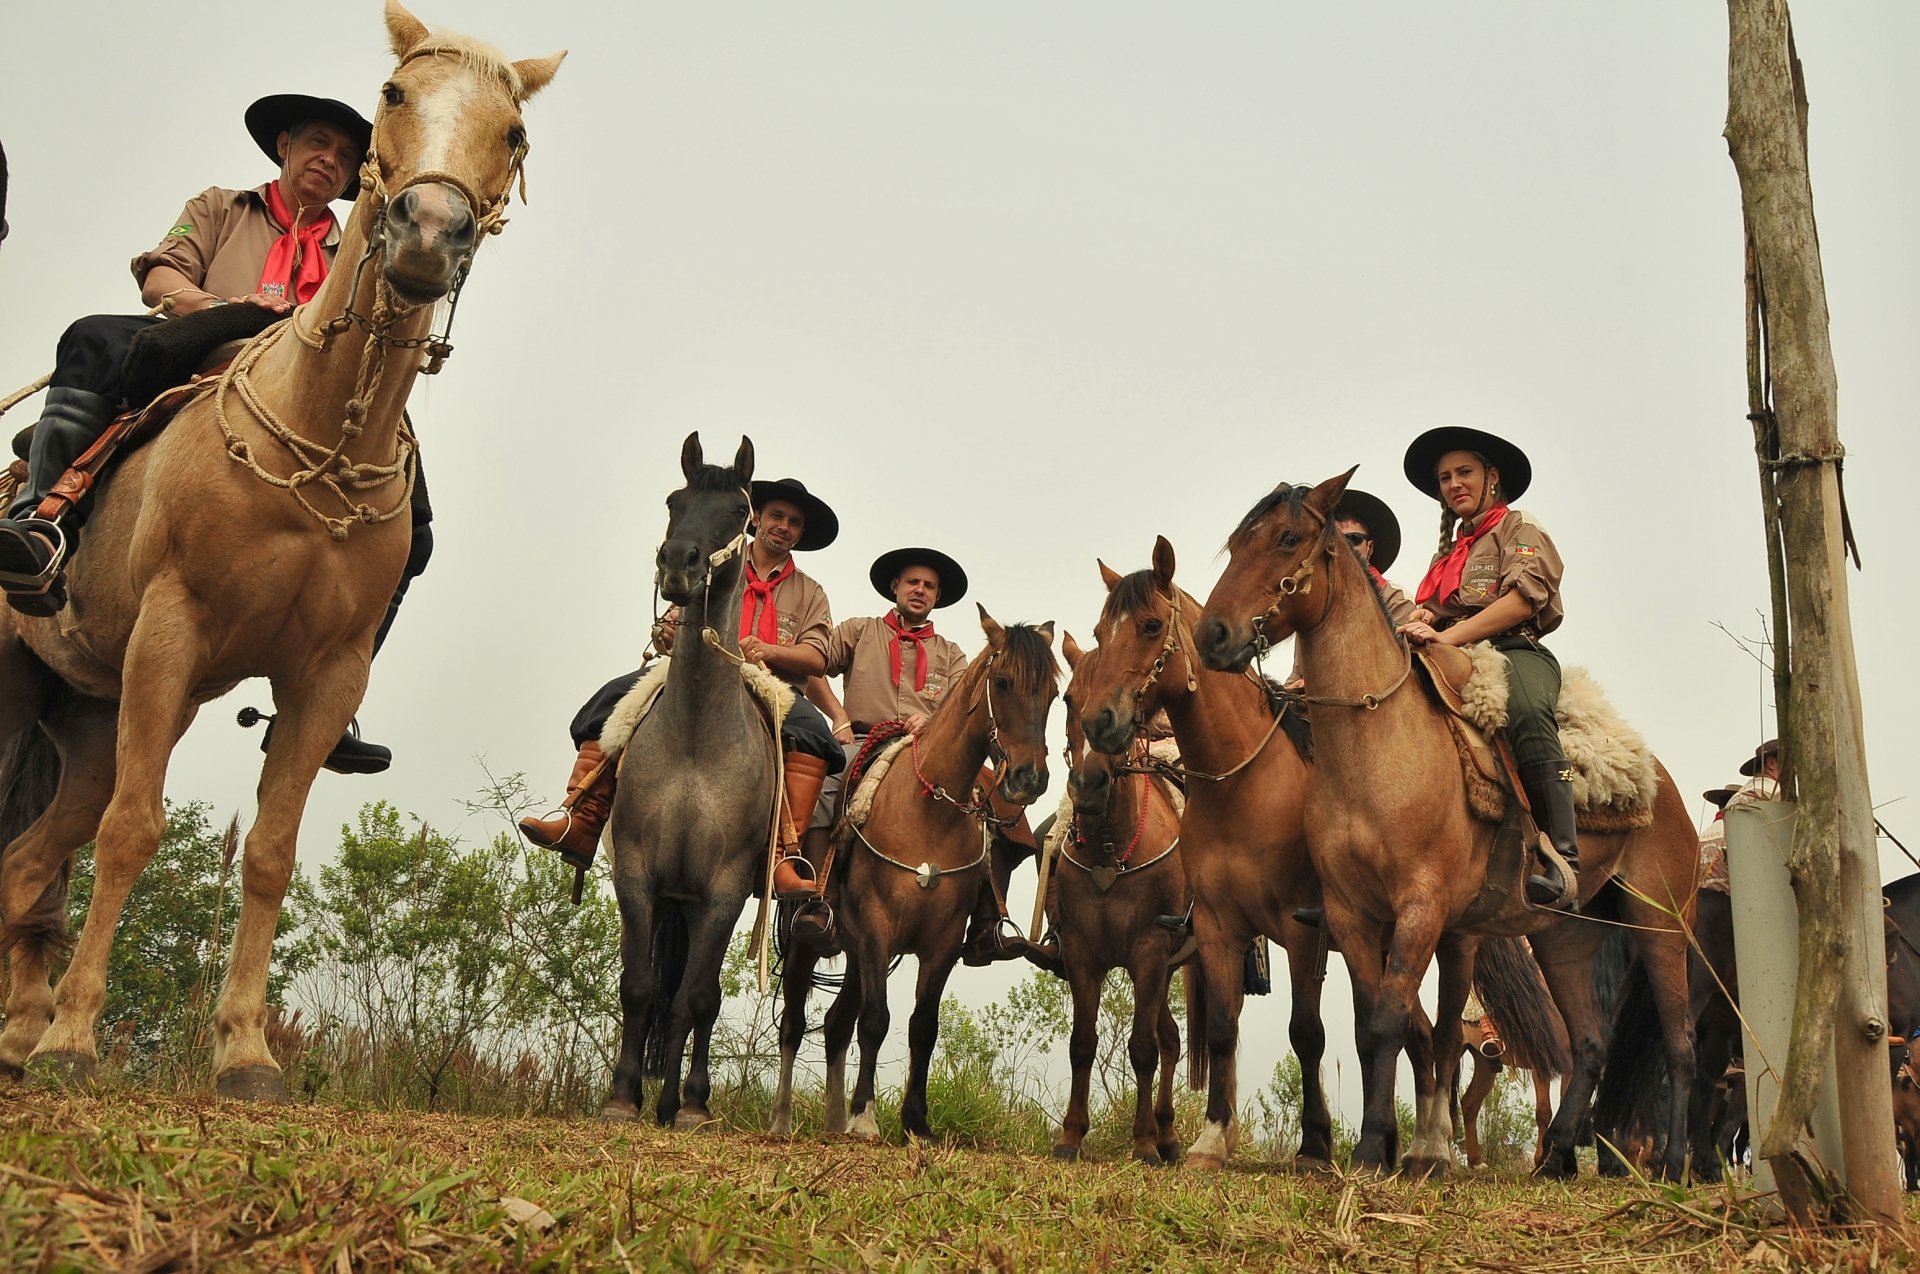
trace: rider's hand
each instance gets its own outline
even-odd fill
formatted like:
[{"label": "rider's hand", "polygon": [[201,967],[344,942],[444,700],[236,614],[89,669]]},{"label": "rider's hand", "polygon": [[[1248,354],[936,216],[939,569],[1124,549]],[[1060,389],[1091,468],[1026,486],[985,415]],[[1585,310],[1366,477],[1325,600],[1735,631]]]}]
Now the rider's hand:
[{"label": "rider's hand", "polygon": [[766,644],[756,636],[749,636],[741,640],[740,646],[743,659],[761,666],[766,667]]},{"label": "rider's hand", "polygon": [[262,293],[254,293],[229,298],[230,302],[251,304],[275,313],[285,313],[291,310],[292,304],[283,297],[269,295]]},{"label": "rider's hand", "polygon": [[1416,622],[1430,625],[1435,617],[1434,612],[1424,607],[1416,607],[1409,616],[1409,622]]},{"label": "rider's hand", "polygon": [[1415,645],[1422,645],[1442,640],[1441,635],[1426,622],[1414,620],[1400,626],[1399,632]]},{"label": "rider's hand", "polygon": [[923,713],[915,713],[906,718],[906,727],[910,734],[917,735],[929,720],[928,715]]}]

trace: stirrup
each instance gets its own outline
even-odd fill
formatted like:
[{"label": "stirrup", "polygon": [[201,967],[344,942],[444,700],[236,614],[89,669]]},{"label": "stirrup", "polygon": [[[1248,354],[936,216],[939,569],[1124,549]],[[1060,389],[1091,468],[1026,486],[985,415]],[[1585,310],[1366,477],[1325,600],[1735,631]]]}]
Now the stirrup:
[{"label": "stirrup", "polygon": [[[824,889],[814,865],[801,853],[796,852],[783,855],[775,864],[776,880],[775,898],[781,901],[802,901],[824,898]],[[799,882],[799,887],[778,888],[778,874],[784,869],[790,871]]]},{"label": "stirrup", "polygon": [[1535,909],[1561,912],[1572,915],[1580,914],[1580,901],[1577,871],[1556,853],[1551,857],[1544,857],[1544,865],[1552,875],[1530,874],[1525,883],[1524,891],[1527,903]]},{"label": "stirrup", "polygon": [[836,940],[836,918],[831,904],[821,894],[808,895],[796,902],[789,923],[793,944],[809,947],[818,954],[828,956],[839,954],[840,950]]},{"label": "stirrup", "polygon": [[62,571],[69,551],[69,543],[59,523],[35,517],[29,517],[14,520],[27,533],[40,536],[50,541],[50,552],[47,564],[39,572],[31,573],[0,570],[0,588],[12,596],[23,598],[36,597],[48,594],[60,583]]}]

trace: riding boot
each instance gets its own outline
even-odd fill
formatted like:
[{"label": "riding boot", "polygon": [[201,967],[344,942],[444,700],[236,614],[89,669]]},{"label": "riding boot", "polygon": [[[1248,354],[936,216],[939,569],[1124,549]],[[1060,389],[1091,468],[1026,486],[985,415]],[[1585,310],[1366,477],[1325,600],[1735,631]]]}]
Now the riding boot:
[{"label": "riding boot", "polygon": [[[59,571],[72,527],[60,529],[31,515],[71,465],[99,436],[113,416],[113,403],[107,397],[87,390],[59,387],[48,390],[42,416],[33,431],[28,462],[28,481],[11,504],[6,519],[0,519],[0,571],[10,604],[22,613],[39,616],[55,615],[66,603],[65,587]],[[52,571],[51,581],[36,581]]]},{"label": "riding boot", "polygon": [[556,816],[546,819],[527,817],[518,821],[521,831],[536,845],[557,851],[563,859],[583,872],[592,866],[603,826],[610,814],[616,779],[616,766],[605,756],[597,740],[590,739],[580,745],[566,795]]},{"label": "riding boot", "polygon": [[1534,906],[1577,913],[1579,909],[1579,856],[1571,766],[1563,759],[1523,764],[1518,768],[1536,823],[1573,874],[1573,878],[1563,880],[1558,870],[1548,863],[1545,874],[1529,875],[1526,887],[1527,900]]},{"label": "riding boot", "polygon": [[785,799],[779,839],[779,857],[775,865],[774,886],[777,897],[816,897],[824,893],[824,882],[818,879],[815,866],[805,858],[802,846],[827,773],[827,759],[800,752],[787,752],[784,758]]}]

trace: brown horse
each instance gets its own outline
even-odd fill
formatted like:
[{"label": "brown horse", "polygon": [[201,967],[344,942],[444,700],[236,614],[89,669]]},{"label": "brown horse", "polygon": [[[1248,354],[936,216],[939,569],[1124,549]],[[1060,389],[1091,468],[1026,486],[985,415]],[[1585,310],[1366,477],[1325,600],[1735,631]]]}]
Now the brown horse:
[{"label": "brown horse", "polygon": [[[1073,1021],[1069,1044],[1072,1079],[1069,1102],[1054,1158],[1078,1159],[1089,1124],[1089,1086],[1097,1045],[1097,1019],[1107,971],[1124,968],[1133,986],[1134,1015],[1127,1053],[1137,1081],[1132,1155],[1142,1163],[1172,1162],[1179,1156],[1174,1131],[1173,1086],[1181,1039],[1168,999],[1170,961],[1179,938],[1156,918],[1186,913],[1191,897],[1180,849],[1180,818],[1171,781],[1144,768],[1146,741],[1126,761],[1086,747],[1078,712],[1101,652],[1082,651],[1069,633],[1062,648],[1072,674],[1065,697],[1070,806],[1060,812],[1067,825],[1055,825],[1049,913],[1059,936],[1059,957],[1071,989]],[[1193,983],[1189,961],[1188,1001],[1202,993]]]},{"label": "brown horse", "polygon": [[[1390,1169],[1395,1069],[1416,1014],[1419,983],[1430,962],[1441,956],[1436,1089],[1449,1094],[1460,1057],[1460,1017],[1469,978],[1459,954],[1461,917],[1483,892],[1495,829],[1470,813],[1461,766],[1443,709],[1410,672],[1410,652],[1389,621],[1363,563],[1336,532],[1331,514],[1352,471],[1310,489],[1280,485],[1249,512],[1229,539],[1230,560],[1194,632],[1200,657],[1213,669],[1244,669],[1271,643],[1296,633],[1315,711],[1316,771],[1307,806],[1307,839],[1326,891],[1326,918],[1368,1005],[1360,1026],[1362,1067],[1372,1072],[1355,1163]],[[1697,862],[1696,840],[1684,800],[1660,766],[1652,825],[1631,832],[1582,835],[1582,916],[1530,909],[1513,899],[1473,932],[1529,935],[1573,1044],[1575,1064],[1550,1132],[1545,1174],[1573,1175],[1575,1131],[1589,1104],[1603,1052],[1601,1017],[1594,1000],[1590,963],[1614,921],[1629,925],[1655,994],[1669,1068],[1680,1092],[1692,1083],[1694,1063],[1687,1017],[1687,922],[1692,912]],[[1448,1102],[1421,1097],[1414,1158],[1437,1167],[1451,1158]],[[1683,1167],[1685,1103],[1675,1102],[1664,1169],[1677,1177]]]},{"label": "brown horse", "polygon": [[[1058,689],[1059,668],[1052,654],[1053,625],[1003,627],[980,608],[988,646],[970,665],[917,735],[909,735],[871,791],[871,808],[863,823],[844,817],[835,831],[835,852],[826,890],[848,958],[843,984],[825,1019],[827,1131],[878,1137],[874,1105],[875,1069],[889,1026],[887,975],[894,957],[913,953],[919,962],[915,1008],[909,1020],[909,1069],[900,1115],[909,1136],[930,1137],[926,1090],[944,986],[961,951],[969,917],[993,900],[987,885],[990,807],[978,789],[982,764],[993,762],[999,794],[1018,805],[1030,805],[1047,787],[1046,719]],[[792,1066],[806,1026],[806,1005],[818,956],[798,943],[784,964],[780,1077],[770,1126],[777,1135],[791,1133]],[[845,1092],[845,1062],[857,1024],[862,1052],[849,1121]]]},{"label": "brown horse", "polygon": [[[1156,540],[1152,568],[1123,577],[1100,564],[1109,593],[1096,628],[1099,659],[1075,694],[1074,708],[1090,747],[1126,757],[1159,709],[1167,711],[1190,782],[1179,835],[1192,893],[1204,1011],[1189,1018],[1204,1027],[1207,1065],[1194,1068],[1209,1084],[1206,1128],[1187,1154],[1192,1166],[1220,1167],[1230,1153],[1236,1119],[1234,1060],[1244,991],[1243,957],[1257,934],[1275,937],[1288,952],[1292,998],[1289,1038],[1304,1075],[1302,1137],[1297,1156],[1303,1167],[1331,1162],[1332,1124],[1319,1069],[1326,1042],[1319,1009],[1327,952],[1325,934],[1294,919],[1295,908],[1317,902],[1321,890],[1307,853],[1302,814],[1311,773],[1301,735],[1285,730],[1259,680],[1245,675],[1208,671],[1193,658],[1190,629],[1200,604],[1174,585],[1174,550],[1163,537]],[[1197,1055],[1203,1043],[1196,1033],[1188,1049]]]},{"label": "brown horse", "polygon": [[[200,705],[254,675],[270,678],[279,713],[260,779],[258,816],[245,848],[242,903],[227,980],[215,1013],[215,1083],[221,1095],[281,1099],[286,1090],[265,1039],[267,966],[308,792],[321,763],[347,726],[365,691],[373,639],[408,554],[413,448],[401,412],[430,342],[435,303],[457,294],[479,242],[497,228],[527,147],[519,105],[551,80],[563,55],[512,64],[466,37],[435,34],[391,1],[385,19],[398,64],[383,88],[359,195],[338,247],[340,264],[312,301],[258,338],[150,444],[128,456],[99,494],[82,551],[67,570],[71,604],[55,618],[31,618],[0,609],[0,744],[49,738],[63,765],[56,797],[0,859],[0,914],[6,915],[10,982],[0,1067],[17,1072],[32,1058],[52,1073],[84,1077],[96,1069],[95,1024],[104,1002],[109,949],[126,897],[162,836],[164,778],[171,751]],[[75,850],[96,840],[96,883],[84,928],[56,996],[48,986],[48,947],[66,903],[59,881]]]}]

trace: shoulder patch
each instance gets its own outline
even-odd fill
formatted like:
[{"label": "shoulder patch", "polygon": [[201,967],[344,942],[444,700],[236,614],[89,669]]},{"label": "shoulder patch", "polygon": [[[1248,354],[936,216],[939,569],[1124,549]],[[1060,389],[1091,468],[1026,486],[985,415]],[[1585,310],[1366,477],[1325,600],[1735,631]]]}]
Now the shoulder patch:
[{"label": "shoulder patch", "polygon": [[1515,550],[1516,554],[1522,556],[1530,556],[1537,555],[1538,550],[1535,546],[1524,544],[1517,544]]},{"label": "shoulder patch", "polygon": [[186,223],[182,223],[169,230],[166,237],[183,237],[193,233],[194,227],[190,224]]}]

